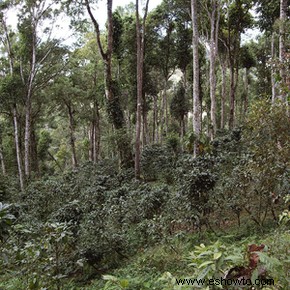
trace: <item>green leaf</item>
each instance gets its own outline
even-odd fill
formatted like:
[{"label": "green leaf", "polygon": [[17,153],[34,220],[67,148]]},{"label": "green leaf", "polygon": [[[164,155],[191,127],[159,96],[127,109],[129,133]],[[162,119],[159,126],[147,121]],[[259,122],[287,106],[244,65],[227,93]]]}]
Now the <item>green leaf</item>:
[{"label": "green leaf", "polygon": [[213,261],[206,261],[204,262],[198,266],[198,268],[202,268],[206,266],[210,265],[214,263]]},{"label": "green leaf", "polygon": [[120,284],[123,288],[127,288],[129,285],[129,281],[126,279],[122,279],[121,281],[120,279]]},{"label": "green leaf", "polygon": [[197,278],[197,280],[204,279],[202,278],[206,277],[210,270],[210,267],[205,268],[202,272],[201,272]]},{"label": "green leaf", "polygon": [[102,277],[104,280],[116,282],[118,281],[118,278],[112,275],[103,275]]},{"label": "green leaf", "polygon": [[216,252],[218,253],[214,253],[214,260],[218,260],[222,255],[222,252]]},{"label": "green leaf", "polygon": [[236,255],[230,255],[224,258],[226,259],[223,260],[227,261],[231,261],[235,263],[238,262],[243,261],[243,257],[241,254],[240,256]]},{"label": "green leaf", "polygon": [[256,280],[258,279],[259,273],[258,269],[256,268],[253,272],[251,278],[252,284],[254,285]]}]

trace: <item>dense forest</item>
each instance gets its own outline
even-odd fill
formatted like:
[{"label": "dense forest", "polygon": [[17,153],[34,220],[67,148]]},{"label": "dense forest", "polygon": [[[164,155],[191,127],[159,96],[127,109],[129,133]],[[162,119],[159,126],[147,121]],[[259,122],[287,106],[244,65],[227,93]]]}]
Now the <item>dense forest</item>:
[{"label": "dense forest", "polygon": [[[0,6],[0,289],[132,289],[281,289],[289,289],[290,279],[290,143],[290,117],[290,0],[163,0],[153,9],[149,9],[151,0],[137,1],[113,9],[113,0],[2,0]],[[250,282],[242,286],[190,283],[186,279],[235,279]],[[101,26],[99,5],[106,6],[106,25]],[[69,28],[59,32],[61,22],[68,23]],[[273,284],[254,283],[272,280]]]}]

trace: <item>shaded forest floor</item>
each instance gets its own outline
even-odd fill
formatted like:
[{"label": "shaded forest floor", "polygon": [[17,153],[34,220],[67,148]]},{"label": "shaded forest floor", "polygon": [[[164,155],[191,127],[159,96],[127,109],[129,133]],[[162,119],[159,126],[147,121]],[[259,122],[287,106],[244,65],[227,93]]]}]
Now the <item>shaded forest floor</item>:
[{"label": "shaded forest floor", "polygon": [[[192,265],[193,261],[191,254],[195,247],[203,244],[207,246],[217,243],[228,248],[230,253],[233,255],[241,250],[246,258],[248,245],[253,244],[264,244],[267,248],[267,254],[271,257],[268,261],[264,261],[269,268],[277,267],[274,271],[276,275],[279,274],[290,282],[290,231],[284,228],[274,226],[270,220],[268,224],[263,230],[259,230],[245,218],[242,218],[242,226],[238,227],[237,223],[233,222],[230,226],[227,225],[223,227],[223,232],[217,230],[216,233],[206,231],[195,233],[179,233],[168,239],[167,243],[158,244],[147,249],[142,250],[134,256],[123,262],[123,265],[117,269],[109,273],[113,277],[108,277],[104,276],[94,279],[88,284],[79,285],[80,289],[112,289],[159,289],[207,289],[190,286],[177,286],[176,279],[192,278],[190,279],[199,278],[196,274],[196,266]],[[266,289],[283,289],[276,277],[274,286],[270,286]],[[277,260],[282,261],[281,265],[276,265]]]},{"label": "shaded forest floor", "polygon": [[[263,228],[260,229],[244,215],[241,218],[241,226],[239,227],[237,221],[233,221],[215,229],[215,232],[206,230],[188,233],[180,231],[171,236],[167,240],[149,247],[140,249],[136,254],[123,260],[115,270],[106,271],[100,272],[86,269],[86,274],[79,272],[75,276],[65,280],[60,289],[74,290],[123,289],[140,290],[153,289],[160,290],[165,289],[169,290],[174,289],[216,289],[214,288],[205,288],[193,286],[178,286],[176,280],[187,278],[190,279],[198,278],[196,270],[201,265],[193,265],[192,252],[200,245],[210,246],[217,245],[219,249],[228,249],[222,253],[226,256],[229,252],[233,256],[238,253],[242,253],[245,265],[247,258],[247,248],[250,244],[265,245],[267,258],[262,259],[262,264],[266,266],[269,271],[267,278],[274,279],[275,286],[264,286],[264,289],[286,289],[282,284],[290,280],[290,230],[284,226],[278,226],[273,223],[272,218],[268,220]],[[0,277],[0,289],[6,290],[23,289],[28,289],[22,286],[22,280],[9,273]],[[210,261],[210,257],[206,257],[205,262]],[[225,270],[224,266],[220,266],[221,271]],[[223,289],[233,289],[224,287]],[[252,289],[254,288],[242,288],[245,289]],[[255,289],[263,289],[257,287]]]}]

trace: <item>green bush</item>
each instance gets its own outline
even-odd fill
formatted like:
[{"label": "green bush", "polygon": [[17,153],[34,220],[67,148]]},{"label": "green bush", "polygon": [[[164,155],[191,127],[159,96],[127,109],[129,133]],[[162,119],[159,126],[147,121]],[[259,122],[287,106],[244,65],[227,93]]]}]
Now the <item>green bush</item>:
[{"label": "green bush", "polygon": [[143,176],[146,181],[152,181],[160,179],[160,180],[164,180],[168,182],[172,182],[173,175],[173,171],[175,160],[175,154],[171,147],[176,147],[175,141],[172,139],[167,141],[172,143],[170,147],[168,146],[162,146],[158,144],[149,145],[144,148],[142,152],[141,161],[141,172]]}]

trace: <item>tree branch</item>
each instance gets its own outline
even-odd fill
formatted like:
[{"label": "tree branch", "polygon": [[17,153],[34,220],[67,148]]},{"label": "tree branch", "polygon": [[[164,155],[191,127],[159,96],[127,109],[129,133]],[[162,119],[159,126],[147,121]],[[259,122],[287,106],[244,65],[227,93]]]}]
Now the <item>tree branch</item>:
[{"label": "tree branch", "polygon": [[88,0],[85,0],[86,7],[90,17],[92,21],[96,32],[97,40],[98,45],[100,53],[104,61],[105,60],[107,59],[107,53],[104,52],[101,42],[100,35],[99,25],[94,16],[91,10],[91,8]]}]

